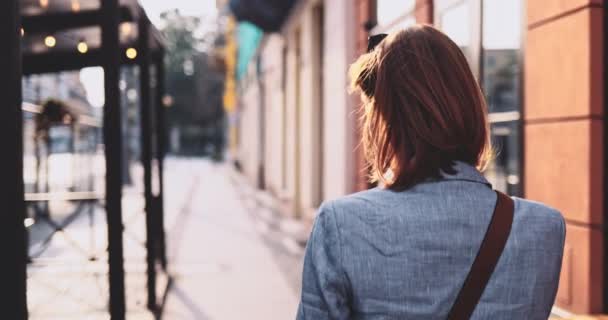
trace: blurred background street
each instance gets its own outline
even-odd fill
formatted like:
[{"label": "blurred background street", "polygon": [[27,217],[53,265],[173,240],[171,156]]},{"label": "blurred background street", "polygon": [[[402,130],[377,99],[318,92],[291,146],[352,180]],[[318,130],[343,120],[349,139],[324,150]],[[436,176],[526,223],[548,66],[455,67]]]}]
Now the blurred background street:
[{"label": "blurred background street", "polygon": [[319,206],[325,201],[376,186],[368,181],[368,168],[361,148],[360,101],[348,91],[348,66],[367,49],[367,36],[397,31],[419,23],[437,26],[460,46],[487,99],[492,140],[498,154],[484,174],[497,190],[546,203],[562,212],[568,224],[560,286],[554,309],[555,318],[592,319],[608,312],[608,239],[604,224],[608,215],[607,120],[608,49],[608,0],[27,0],[1,0],[0,5],[0,36],[6,43],[0,49],[0,143],[6,164],[0,167],[0,203],[4,216],[0,229],[3,260],[11,272],[0,273],[6,297],[0,319],[184,319],[221,320],[294,319],[299,297],[303,251]]},{"label": "blurred background street", "polygon": [[172,273],[176,278],[167,300],[164,313],[167,319],[290,319],[295,317],[299,293],[299,282],[297,270],[301,269],[301,248],[284,246],[287,235],[281,235],[265,220],[259,218],[253,211],[259,209],[256,193],[243,183],[229,166],[196,159],[169,159],[167,165],[167,185],[184,186],[183,188],[175,188],[166,195],[172,200],[167,204],[173,214],[167,216],[166,222]]}]

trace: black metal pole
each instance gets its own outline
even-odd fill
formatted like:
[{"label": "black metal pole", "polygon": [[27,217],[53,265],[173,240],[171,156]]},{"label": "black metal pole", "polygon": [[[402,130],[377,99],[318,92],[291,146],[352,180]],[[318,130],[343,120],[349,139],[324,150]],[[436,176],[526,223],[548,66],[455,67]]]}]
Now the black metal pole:
[{"label": "black metal pole", "polygon": [[157,128],[157,137],[156,141],[157,145],[157,160],[158,164],[159,192],[157,202],[158,210],[159,246],[159,257],[164,270],[166,271],[167,267],[166,246],[164,224],[164,159],[166,151],[166,137],[165,107],[163,101],[165,90],[165,75],[164,54],[164,50],[161,49],[156,59],[157,90],[156,91],[156,112],[155,112]]},{"label": "black metal pole", "polygon": [[118,0],[102,0],[102,45],[105,87],[105,99],[103,132],[105,149],[106,171],[106,209],[108,229],[109,273],[110,297],[110,312],[112,320],[120,320],[125,319],[125,287],[124,280],[123,235],[122,208],[121,204],[122,196],[122,149],[121,118],[119,79],[120,59],[119,30],[119,7]]},{"label": "black metal pole", "polygon": [[141,159],[144,171],[144,189],[146,221],[146,238],[147,260],[147,296],[148,300],[147,305],[150,310],[156,310],[156,271],[155,266],[156,262],[155,245],[157,238],[156,230],[154,222],[154,208],[152,190],[152,181],[151,124],[150,110],[151,108],[151,88],[149,38],[149,22],[144,18],[139,20],[139,25],[140,73],[140,101],[141,149]]},{"label": "black metal pole", "polygon": [[4,42],[0,49],[0,104],[0,144],[4,155],[0,171],[2,178],[0,182],[0,204],[3,217],[0,226],[0,243],[4,268],[0,275],[1,291],[3,292],[0,307],[3,319],[27,319],[26,278],[26,231],[24,225],[25,212],[23,170],[23,134],[22,130],[23,122],[21,106],[22,99],[21,76],[20,16],[18,0],[2,0],[0,4],[0,38]]}]

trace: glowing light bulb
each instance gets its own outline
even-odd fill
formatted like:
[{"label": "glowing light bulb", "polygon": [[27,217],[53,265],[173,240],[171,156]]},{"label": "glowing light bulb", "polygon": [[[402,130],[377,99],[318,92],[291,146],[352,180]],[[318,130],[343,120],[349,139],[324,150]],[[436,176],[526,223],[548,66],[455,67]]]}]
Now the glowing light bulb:
[{"label": "glowing light bulb", "polygon": [[56,38],[53,36],[50,35],[45,38],[44,42],[47,47],[52,48],[56,46]]},{"label": "glowing light bulb", "polygon": [[88,47],[87,43],[83,40],[82,40],[78,43],[77,48],[78,52],[81,52],[79,53],[84,54],[88,52]]},{"label": "glowing light bulb", "polygon": [[162,99],[162,102],[165,107],[170,107],[174,104],[174,100],[172,96],[168,95],[164,95]]},{"label": "glowing light bulb", "polygon": [[20,33],[22,37],[25,35],[25,31],[24,28],[20,28]]},{"label": "glowing light bulb", "polygon": [[134,48],[129,48],[126,50],[126,54],[127,58],[131,59],[132,60],[136,58],[138,54],[137,50]]},{"label": "glowing light bulb", "polygon": [[133,30],[132,25],[129,23],[122,23],[120,26],[121,32],[123,35],[127,35],[127,36],[131,34]]},{"label": "glowing light bulb", "polygon": [[42,8],[47,8],[49,4],[49,0],[39,0],[39,3]]},{"label": "glowing light bulb", "polygon": [[72,0],[71,4],[71,8],[73,12],[79,12],[81,8],[79,0]]}]

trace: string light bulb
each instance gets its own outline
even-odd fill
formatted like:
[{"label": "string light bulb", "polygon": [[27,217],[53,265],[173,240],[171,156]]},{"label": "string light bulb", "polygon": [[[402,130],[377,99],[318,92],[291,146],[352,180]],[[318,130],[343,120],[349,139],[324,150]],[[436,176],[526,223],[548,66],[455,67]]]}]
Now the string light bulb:
[{"label": "string light bulb", "polygon": [[137,57],[138,53],[136,49],[131,47],[126,50],[126,55],[128,59],[133,60]]},{"label": "string light bulb", "polygon": [[55,36],[49,35],[45,37],[44,42],[47,47],[52,48],[56,46],[56,38],[54,37]]},{"label": "string light bulb", "polygon": [[131,23],[125,22],[127,23],[122,23],[120,26],[120,28],[122,35],[128,36],[131,35],[132,31],[133,31],[133,27],[132,27]]},{"label": "string light bulb", "polygon": [[79,53],[84,54],[88,52],[88,45],[84,40],[80,40],[77,46],[77,49]]},{"label": "string light bulb", "polygon": [[49,4],[49,0],[39,0],[39,3],[42,8],[47,8]]},{"label": "string light bulb", "polygon": [[162,99],[163,106],[168,107],[166,108],[173,106],[174,102],[174,100],[172,96],[170,95],[164,95]]},{"label": "string light bulb", "polygon": [[20,28],[20,33],[22,37],[25,36],[25,32],[24,28]]},{"label": "string light bulb", "polygon": [[71,4],[71,8],[73,12],[79,12],[81,8],[79,0],[72,0]]}]

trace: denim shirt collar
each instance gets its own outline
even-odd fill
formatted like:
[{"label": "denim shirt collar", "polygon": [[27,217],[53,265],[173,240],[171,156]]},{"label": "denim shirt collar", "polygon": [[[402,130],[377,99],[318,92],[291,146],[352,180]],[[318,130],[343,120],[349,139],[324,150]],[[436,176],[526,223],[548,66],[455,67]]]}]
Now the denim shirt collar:
[{"label": "denim shirt collar", "polygon": [[441,172],[442,179],[449,180],[457,180],[475,182],[479,183],[484,184],[491,188],[492,186],[483,175],[473,166],[467,163],[459,161],[456,161],[454,167],[456,174],[449,174],[445,172]]}]

